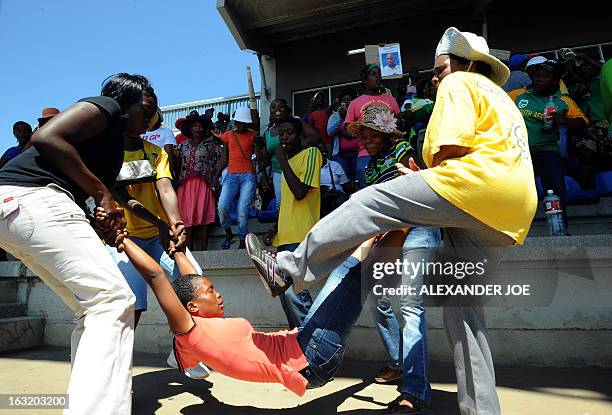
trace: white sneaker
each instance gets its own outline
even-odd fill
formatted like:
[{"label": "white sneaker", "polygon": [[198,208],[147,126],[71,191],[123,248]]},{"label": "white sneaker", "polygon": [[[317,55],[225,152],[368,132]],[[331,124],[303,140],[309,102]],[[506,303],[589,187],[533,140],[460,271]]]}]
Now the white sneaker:
[{"label": "white sneaker", "polygon": [[167,365],[173,368],[178,369],[178,364],[175,357],[174,350],[171,350],[169,355],[166,361]]},{"label": "white sneaker", "polygon": [[[203,379],[207,378],[210,374],[210,370],[201,362],[195,366],[191,368],[187,368],[184,373],[184,375],[192,379]],[[168,365],[173,368],[178,369],[178,365],[173,349],[169,355],[166,361]]]},{"label": "white sneaker", "polygon": [[195,366],[187,369],[184,374],[188,377],[192,379],[203,379],[207,378],[210,374],[210,370],[201,362],[200,362]]}]

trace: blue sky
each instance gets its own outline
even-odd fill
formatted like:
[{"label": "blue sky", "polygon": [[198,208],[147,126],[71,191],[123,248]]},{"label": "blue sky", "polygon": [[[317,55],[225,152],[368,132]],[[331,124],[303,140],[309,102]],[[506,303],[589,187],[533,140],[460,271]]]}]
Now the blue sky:
[{"label": "blue sky", "polygon": [[43,107],[65,108],[81,98],[99,94],[101,83],[107,76],[120,72],[137,73],[147,76],[153,84],[161,106],[248,92],[244,67],[250,65],[254,74],[255,90],[259,90],[257,56],[239,49],[217,10],[215,0],[15,0],[0,0],[0,151],[17,144],[11,132],[13,123],[18,120],[28,121],[34,128]]}]

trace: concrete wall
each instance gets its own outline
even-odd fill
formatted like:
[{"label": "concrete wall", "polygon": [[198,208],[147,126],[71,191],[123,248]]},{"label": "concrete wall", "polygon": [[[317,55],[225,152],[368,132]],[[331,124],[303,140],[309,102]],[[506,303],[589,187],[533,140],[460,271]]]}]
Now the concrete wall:
[{"label": "concrete wall", "polygon": [[[364,54],[348,56],[346,51],[359,48],[367,44],[399,42],[401,47],[403,66],[406,72],[412,65],[422,69],[431,69],[436,45],[443,31],[451,25],[467,31],[482,32],[482,16],[473,17],[467,12],[448,12],[400,20],[381,25],[349,30],[277,46],[274,52],[277,62],[277,96],[290,100],[292,91],[358,80],[360,69],[364,63]],[[589,7],[573,8],[570,14],[564,7],[550,7],[541,10],[535,9],[532,2],[494,2],[494,7],[487,12],[489,47],[494,48],[529,52],[608,41],[612,41],[612,28],[605,13],[598,13]]]},{"label": "concrete wall", "polygon": [[[545,296],[532,304],[518,305],[514,299],[485,310],[496,364],[517,364],[559,366],[595,366],[612,367],[612,277],[612,235],[594,236],[555,238],[530,238],[524,246],[511,249],[501,264],[501,275],[516,283],[531,283]],[[257,329],[268,331],[286,328],[285,318],[278,301],[268,297],[242,251],[231,250],[196,253],[196,257],[220,291],[224,294],[227,317],[246,317]],[[72,315],[60,300],[39,279],[28,276],[20,278],[19,300],[28,303],[28,315],[42,316],[46,319],[45,342],[52,345],[69,346],[72,327]],[[135,337],[135,350],[150,352],[165,352],[169,350],[171,337],[164,317],[155,299],[150,294],[148,311],[143,315]],[[361,359],[385,360],[385,353],[373,324],[369,304],[362,314],[350,339],[348,356]],[[441,309],[429,307],[427,311],[431,360],[449,362],[450,356],[442,325]],[[0,270],[3,275],[19,275],[18,263],[2,263]],[[561,272],[550,271],[557,267]]]}]

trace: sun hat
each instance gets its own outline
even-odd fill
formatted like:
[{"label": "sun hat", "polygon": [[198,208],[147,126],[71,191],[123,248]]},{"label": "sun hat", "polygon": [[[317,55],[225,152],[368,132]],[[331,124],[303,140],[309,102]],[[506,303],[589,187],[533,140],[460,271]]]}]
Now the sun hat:
[{"label": "sun hat", "polygon": [[347,129],[354,137],[360,137],[362,128],[365,127],[384,133],[400,137],[405,134],[397,129],[397,120],[389,108],[385,106],[372,105],[367,107],[359,120],[348,124]]},{"label": "sun hat", "polygon": [[251,123],[252,121],[251,114],[251,110],[247,107],[240,107],[236,109],[233,120],[236,121],[246,123]]},{"label": "sun hat", "polygon": [[60,113],[59,109],[52,107],[48,107],[50,108],[44,108],[42,111],[41,117],[37,119],[40,122],[47,119],[51,118]]},{"label": "sun hat", "polygon": [[435,60],[439,55],[451,54],[473,61],[480,61],[490,65],[492,72],[490,76],[491,81],[501,86],[505,83],[509,76],[510,71],[506,65],[489,53],[489,48],[486,40],[482,37],[470,32],[462,32],[454,27],[450,27],[445,31],[440,40],[436,49],[435,56]]}]

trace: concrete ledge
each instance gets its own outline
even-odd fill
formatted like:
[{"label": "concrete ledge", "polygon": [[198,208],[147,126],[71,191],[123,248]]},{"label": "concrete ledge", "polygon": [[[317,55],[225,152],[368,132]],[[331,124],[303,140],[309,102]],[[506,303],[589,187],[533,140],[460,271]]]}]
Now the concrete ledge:
[{"label": "concrete ledge", "polygon": [[41,345],[43,342],[43,333],[44,323],[42,319],[37,317],[21,316],[23,317],[4,318],[0,319],[0,353],[24,349]]},{"label": "concrete ledge", "polygon": [[[495,361],[501,364],[514,364],[572,366],[590,365],[612,367],[612,355],[609,351],[612,335],[612,235],[582,236],[529,238],[524,245],[510,249],[500,267],[501,275],[517,283],[538,284],[539,289],[546,294],[541,305],[521,304],[511,301],[485,310]],[[265,293],[244,251],[245,250],[195,252],[194,255],[208,276],[213,279],[217,288],[224,294],[227,317],[245,317],[259,330],[272,331],[286,328],[286,320],[278,300],[269,298]],[[47,286],[27,272],[28,278],[17,278],[19,289],[17,301],[28,304],[28,314],[46,319],[45,342],[52,345],[69,346],[74,316]],[[149,309],[143,315],[135,336],[135,350],[157,353],[169,352],[171,338],[165,318],[151,292],[149,292]],[[367,303],[351,338],[348,356],[360,359],[385,360],[385,354],[373,321],[371,304]],[[450,361],[450,356],[442,322],[442,310],[437,307],[427,307],[430,350],[432,361]],[[0,264],[4,271],[11,270],[19,277],[19,266],[16,262]],[[394,308],[399,316],[398,298],[394,298]],[[311,291],[315,296],[321,286],[313,286]]]}]

